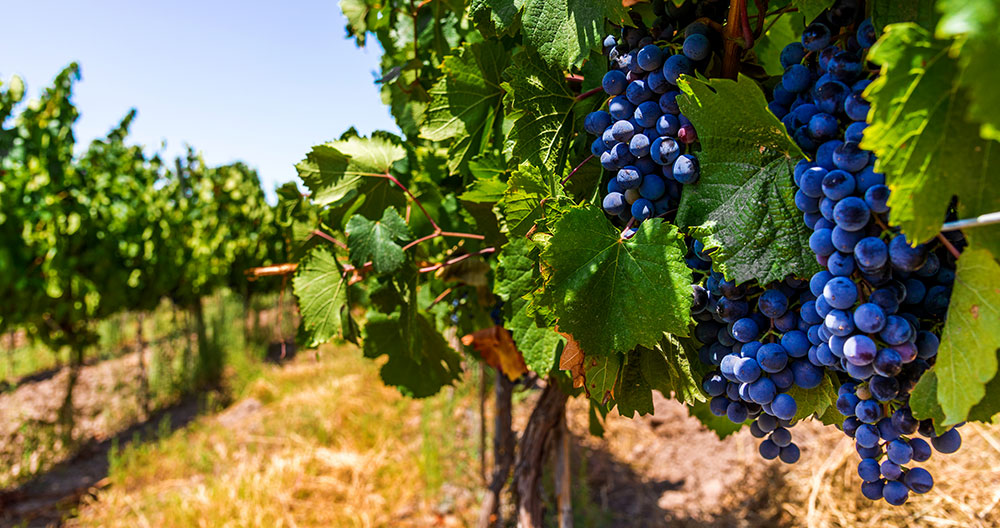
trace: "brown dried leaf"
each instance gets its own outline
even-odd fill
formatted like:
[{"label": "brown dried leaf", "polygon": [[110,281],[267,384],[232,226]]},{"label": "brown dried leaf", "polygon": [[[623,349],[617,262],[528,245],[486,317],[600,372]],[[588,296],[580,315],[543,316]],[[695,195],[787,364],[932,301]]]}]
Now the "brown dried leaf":
[{"label": "brown dried leaf", "polygon": [[466,346],[472,346],[481,356],[487,364],[501,371],[512,381],[516,380],[528,370],[521,353],[516,347],[509,333],[500,324],[492,327],[482,329],[462,337],[461,341]]},{"label": "brown dried leaf", "polygon": [[562,370],[567,370],[571,372],[574,388],[578,388],[583,386],[585,381],[585,373],[584,355],[582,350],[570,334],[559,332],[557,327],[556,331],[560,333],[567,341],[561,354],[559,368]]}]

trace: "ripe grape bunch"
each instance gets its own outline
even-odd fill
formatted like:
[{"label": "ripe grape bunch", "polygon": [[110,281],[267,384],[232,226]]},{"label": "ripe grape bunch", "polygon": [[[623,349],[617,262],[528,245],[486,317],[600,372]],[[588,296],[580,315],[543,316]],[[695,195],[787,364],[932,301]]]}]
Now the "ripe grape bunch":
[{"label": "ripe grape bunch", "polygon": [[[694,298],[692,314],[697,323],[694,330],[695,338],[704,345],[699,351],[700,362],[717,367],[704,378],[702,387],[710,397],[710,412],[741,424],[754,417],[750,430],[753,436],[764,439],[759,448],[760,455],[768,459],[778,458],[787,463],[794,463],[800,458],[800,450],[792,440],[791,429],[795,422],[798,405],[791,391],[795,387],[806,389],[816,388],[823,380],[825,370],[805,359],[810,346],[807,336],[808,325],[800,318],[796,307],[813,299],[806,282],[792,277],[763,289],[754,283],[738,285],[712,270],[703,284],[692,285]],[[711,268],[711,256],[706,254],[702,242],[694,241],[688,263],[692,268],[707,270]]]},{"label": "ripe grape bunch", "polygon": [[604,210],[630,226],[637,225],[648,218],[664,216],[675,208],[679,201],[682,185],[697,182],[699,175],[698,159],[692,152],[698,136],[691,123],[680,111],[676,102],[678,77],[705,68],[712,54],[714,36],[707,25],[697,22],[687,25],[682,38],[669,27],[654,32],[662,37],[658,42],[642,28],[623,27],[621,42],[610,35],[603,41],[610,68],[602,80],[602,88],[611,97],[605,110],[592,111],[585,119],[585,130],[597,136],[591,147],[592,154],[599,158],[603,168],[611,173],[602,202]]},{"label": "ripe grape bunch", "polygon": [[[912,245],[903,234],[887,228],[889,190],[883,175],[874,171],[874,155],[860,147],[869,107],[862,94],[871,81],[862,58],[865,49],[874,42],[874,27],[866,19],[843,47],[834,44],[833,25],[819,21],[807,27],[800,42],[787,45],[780,56],[786,69],[780,84],[774,89],[770,107],[812,162],[804,159],[795,167],[796,203],[812,233],[808,244],[824,269],[809,279],[809,291],[816,299],[802,302],[799,318],[810,326],[805,332],[810,345],[806,354],[810,363],[835,373],[843,383],[838,392],[837,408],[846,418],[841,429],[854,440],[861,460],[858,466],[862,493],[867,498],[901,506],[911,493],[926,493],[934,484],[929,471],[909,465],[929,459],[932,447],[914,432],[930,438],[935,450],[949,454],[960,448],[961,436],[955,428],[937,435],[930,420],[920,422],[914,418],[909,405],[909,393],[936,358],[939,340],[935,333],[943,324],[954,277],[955,259],[942,248],[924,244]],[[965,246],[960,234],[943,239],[954,249]]]}]

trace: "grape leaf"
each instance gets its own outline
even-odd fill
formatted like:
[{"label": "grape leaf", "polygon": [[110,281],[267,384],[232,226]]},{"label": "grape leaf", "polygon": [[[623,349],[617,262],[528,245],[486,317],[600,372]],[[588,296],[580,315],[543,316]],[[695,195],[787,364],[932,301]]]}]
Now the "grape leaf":
[{"label": "grape leaf", "polygon": [[690,273],[683,259],[686,248],[675,226],[654,221],[641,223],[634,238],[624,240],[599,209],[588,205],[568,210],[557,222],[548,247],[543,250],[542,259],[551,272],[545,286],[545,292],[558,319],[560,330],[574,336],[588,358],[630,350],[637,345],[655,346],[665,332],[686,336],[691,302]]},{"label": "grape leaf", "polygon": [[503,248],[499,255],[495,275],[493,291],[507,303],[509,316],[506,325],[529,367],[535,372],[544,375],[554,367],[557,348],[564,340],[560,335],[547,326],[538,322],[535,315],[529,308],[529,302],[521,298],[538,288],[541,279],[538,269],[539,250],[529,240],[521,237],[510,240]]},{"label": "grape leaf", "polygon": [[560,335],[547,326],[539,325],[534,314],[530,313],[527,301],[519,299],[511,301],[514,316],[507,324],[514,340],[522,354],[526,363],[531,370],[544,376],[554,367],[558,348],[564,340]]},{"label": "grape leaf", "polygon": [[405,220],[392,207],[386,209],[379,221],[372,221],[360,215],[354,215],[348,222],[345,230],[348,236],[347,243],[352,264],[359,268],[371,259],[375,273],[388,273],[397,270],[405,259],[405,254],[396,241],[404,241],[410,238],[409,230]]},{"label": "grape leaf", "polygon": [[580,66],[592,50],[600,50],[605,36],[605,19],[617,25],[633,25],[626,9],[620,0],[521,0],[523,4],[523,12],[521,16],[522,34],[526,42],[534,48],[545,62],[554,67],[567,70],[571,68]]},{"label": "grape leaf", "polygon": [[513,35],[518,27],[515,23],[525,0],[471,0],[469,4],[469,15],[475,22],[478,29],[486,36]]},{"label": "grape leaf", "polygon": [[834,384],[829,375],[824,377],[820,385],[811,389],[804,389],[794,385],[787,393],[794,398],[797,404],[797,411],[793,421],[801,420],[814,415],[820,417],[824,415],[830,407],[835,407],[836,401],[838,396],[837,389]]},{"label": "grape leaf", "polygon": [[645,378],[645,365],[642,358],[649,354],[659,354],[643,347],[639,347],[625,355],[625,360],[621,369],[621,373],[614,391],[615,403],[621,416],[632,418],[637,411],[640,416],[653,413],[653,405],[651,387]]},{"label": "grape leaf", "polygon": [[642,371],[650,387],[659,391],[666,397],[672,397],[683,403],[690,404],[706,400],[699,387],[698,376],[692,367],[692,361],[698,361],[696,352],[691,348],[693,344],[689,338],[679,338],[669,334],[664,336],[658,346],[652,349],[640,348],[644,351],[641,357]]},{"label": "grape leaf", "polygon": [[[791,42],[798,41],[805,26],[804,19],[801,13],[782,13],[774,16],[778,19],[754,45],[753,50],[756,54],[761,65],[770,76],[781,76],[785,70],[780,61],[780,54],[784,47]],[[766,23],[772,22],[773,18]]]},{"label": "grape leaf", "polygon": [[613,391],[622,362],[621,354],[616,353],[602,356],[585,356],[585,387],[588,394],[595,401],[602,404],[613,398]]},{"label": "grape leaf", "polygon": [[915,23],[932,32],[940,16],[935,10],[935,0],[909,0],[902,2],[895,0],[877,0],[871,3],[871,18],[876,31],[883,31],[886,26],[897,23],[906,22]]},{"label": "grape leaf", "polygon": [[882,73],[866,90],[865,96],[871,102],[870,125],[864,136],[862,147],[871,150],[878,156],[874,169],[884,173],[892,192],[889,199],[891,223],[900,227],[912,242],[925,241],[938,233],[953,195],[958,195],[958,215],[963,218],[1000,210],[1000,187],[995,184],[994,175],[1000,168],[1000,143],[981,139],[977,128],[966,120],[969,102],[966,90],[957,84],[959,65],[949,54],[947,42],[932,40],[928,32],[913,24],[898,24],[888,27],[886,33],[870,51],[869,59],[882,66]]},{"label": "grape leaf", "polygon": [[405,206],[405,198],[389,179],[377,175],[388,174],[392,164],[405,157],[405,149],[382,137],[363,138],[355,136],[346,139],[314,146],[305,159],[295,166],[300,177],[310,191],[313,203],[318,206],[340,206],[361,196],[371,207],[365,209],[379,215],[386,206]]},{"label": "grape leaf", "polygon": [[374,32],[379,29],[382,13],[375,9],[364,0],[341,0],[339,4],[344,15],[348,22],[347,27],[349,34],[355,36],[357,46],[364,46],[366,41],[366,32],[370,31]]},{"label": "grape leaf", "polygon": [[529,240],[520,237],[511,240],[504,246],[498,255],[493,290],[503,301],[511,301],[519,298],[537,288],[538,279],[540,275],[538,271],[538,250]]},{"label": "grape leaf", "polygon": [[952,425],[965,420],[971,408],[984,397],[986,384],[997,374],[997,361],[996,352],[1000,347],[1000,286],[997,281],[1000,276],[1000,267],[988,251],[971,247],[965,250],[957,264],[956,276],[940,347],[934,369],[937,377],[937,396],[946,417],[946,425]]},{"label": "grape leaf", "polygon": [[688,406],[688,411],[689,415],[696,418],[707,428],[715,433],[718,437],[721,440],[740,430],[746,424],[742,423],[735,423],[729,420],[727,416],[717,416],[712,413],[708,402],[698,402]]},{"label": "grape leaf", "polygon": [[811,22],[815,19],[826,9],[830,7],[834,4],[834,0],[792,0],[791,5],[798,8],[798,12],[802,14],[806,22]]},{"label": "grape leaf", "polygon": [[503,214],[501,221],[505,221],[510,237],[524,237],[544,216],[546,224],[556,220],[569,203],[561,188],[553,180],[554,176],[532,165],[525,163],[513,172],[507,182],[507,187],[498,205]]},{"label": "grape leaf", "polygon": [[692,235],[703,241],[712,254],[713,261],[727,277],[740,283],[755,279],[764,284],[792,274],[807,277],[819,269],[808,243],[809,231],[794,203],[795,189],[792,174],[795,162],[803,155],[768,108],[763,93],[753,80],[741,75],[738,82],[717,78],[709,82],[686,77],[680,82],[684,95],[678,97],[678,104],[697,129],[703,150],[698,154],[702,175],[697,183],[684,186],[677,218],[678,225],[693,227]]},{"label": "grape leaf", "polygon": [[348,285],[347,278],[335,256],[323,247],[315,247],[301,261],[292,282],[294,293],[298,299],[302,320],[302,326],[311,340],[306,346],[313,347],[326,342],[343,332],[349,318],[348,309]]},{"label": "grape leaf", "polygon": [[497,118],[502,119],[502,73],[509,63],[509,54],[498,41],[484,41],[465,44],[453,55],[446,57],[441,66],[444,75],[430,91],[431,101],[426,110],[420,130],[421,137],[435,141],[452,140],[449,150],[448,168],[451,172],[455,172],[477,154],[482,146],[491,144]]},{"label": "grape leaf", "polygon": [[507,118],[514,120],[506,139],[507,149],[511,155],[536,166],[554,172],[562,162],[570,142],[583,128],[583,118],[601,102],[585,99],[579,102],[569,89],[562,70],[549,67],[534,53],[523,51],[514,57],[511,66],[504,71],[504,103],[508,113]]},{"label": "grape leaf", "polygon": [[981,123],[980,134],[985,139],[1000,140],[1000,92],[996,88],[1000,83],[1000,69],[996,68],[994,59],[1000,51],[1000,34],[997,30],[1000,19],[1000,5],[994,0],[939,0],[938,9],[944,13],[937,28],[937,36],[959,36],[953,47],[953,54],[957,54],[964,71],[959,81],[969,89],[970,102],[967,116],[968,120]]},{"label": "grape leaf", "polygon": [[[915,417],[921,419],[933,418],[937,430],[943,433],[952,423],[948,421],[938,400],[938,382],[935,369],[931,369],[922,376],[915,388],[911,392],[910,405]],[[985,396],[970,409],[967,420],[991,423],[994,416],[1000,413],[1000,373],[992,378],[985,386]],[[1000,359],[1000,351],[998,351],[998,359]]]},{"label": "grape leaf", "polygon": [[384,355],[388,356],[388,361],[382,366],[380,373],[384,384],[397,387],[404,395],[416,398],[431,396],[447,385],[458,379],[461,373],[461,358],[422,314],[415,314],[415,327],[410,339],[404,338],[400,312],[389,314],[370,312],[364,330],[363,350],[366,357],[374,359]]}]

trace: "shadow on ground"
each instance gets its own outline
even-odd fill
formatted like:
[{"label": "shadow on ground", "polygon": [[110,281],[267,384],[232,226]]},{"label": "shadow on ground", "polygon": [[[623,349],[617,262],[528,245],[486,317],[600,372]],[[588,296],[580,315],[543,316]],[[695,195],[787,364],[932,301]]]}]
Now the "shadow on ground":
[{"label": "shadow on ground", "polygon": [[74,509],[83,497],[106,485],[109,468],[109,455],[114,445],[121,449],[134,441],[146,441],[154,439],[165,431],[171,432],[186,426],[198,416],[200,406],[197,397],[193,396],[177,404],[153,413],[145,421],[135,424],[109,439],[84,445],[75,456],[15,488],[0,491],[0,527],[43,527],[61,524],[63,517]]}]

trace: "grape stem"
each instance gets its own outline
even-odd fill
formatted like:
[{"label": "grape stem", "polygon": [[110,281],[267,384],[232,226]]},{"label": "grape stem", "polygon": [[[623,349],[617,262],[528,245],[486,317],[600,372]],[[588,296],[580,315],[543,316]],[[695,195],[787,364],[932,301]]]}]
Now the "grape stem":
[{"label": "grape stem", "polygon": [[472,238],[470,239],[484,240],[485,236],[477,234],[456,232],[437,231],[430,234],[419,238],[407,244],[402,248],[404,251],[424,241],[439,237]]},{"label": "grape stem", "polygon": [[754,0],[757,11],[756,22],[755,20],[756,27],[753,34],[755,38],[759,38],[763,31],[765,16],[768,6],[769,0]]},{"label": "grape stem", "polygon": [[603,86],[598,86],[594,88],[580,94],[575,97],[575,101],[581,101],[603,91]]},{"label": "grape stem", "polygon": [[421,268],[417,271],[424,273],[434,271],[438,269],[452,265],[467,259],[473,256],[490,254],[496,251],[496,247],[488,247],[478,251],[450,259],[444,262]]},{"label": "grape stem", "polygon": [[[955,259],[960,259],[960,252],[939,232],[936,237]],[[890,231],[889,226],[877,215],[872,215],[878,225],[885,231]]]},{"label": "grape stem", "polygon": [[566,184],[577,172],[581,168],[592,159],[594,158],[593,153],[586,158],[578,165],[561,181],[561,185],[565,186]]},{"label": "grape stem", "polygon": [[424,215],[428,220],[435,232],[443,231],[425,209],[420,200],[415,197],[411,191],[387,171],[384,173],[354,173],[360,176],[377,177],[387,179],[394,183],[405,192],[405,193],[419,208]]},{"label": "grape stem", "polygon": [[346,250],[348,246],[341,241],[320,230],[316,229],[309,234],[313,236],[317,236],[326,240],[336,245],[341,248]]},{"label": "grape stem", "polygon": [[939,232],[936,237],[948,250],[956,260],[960,258],[960,253],[950,241]]}]

